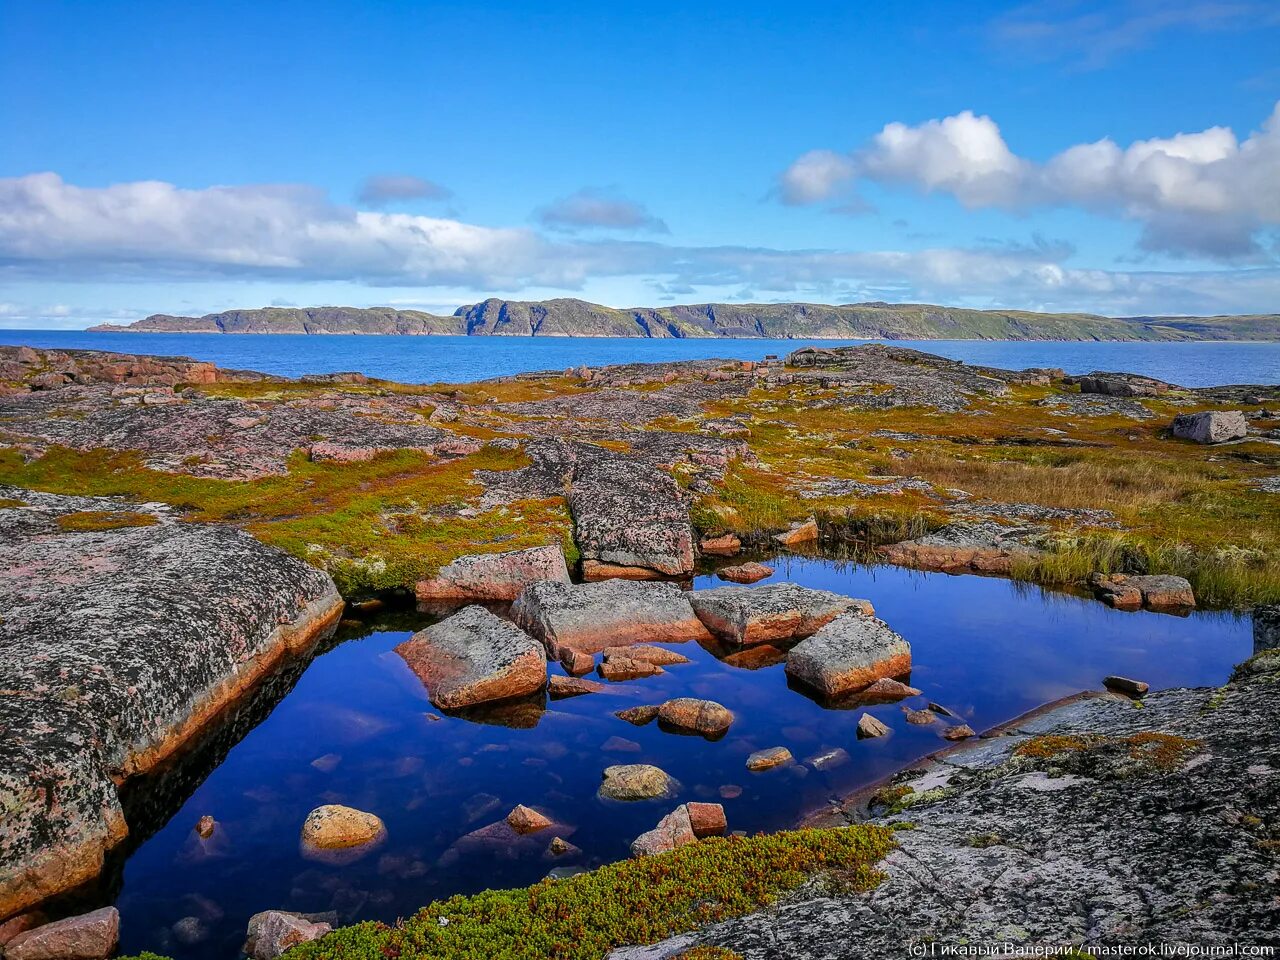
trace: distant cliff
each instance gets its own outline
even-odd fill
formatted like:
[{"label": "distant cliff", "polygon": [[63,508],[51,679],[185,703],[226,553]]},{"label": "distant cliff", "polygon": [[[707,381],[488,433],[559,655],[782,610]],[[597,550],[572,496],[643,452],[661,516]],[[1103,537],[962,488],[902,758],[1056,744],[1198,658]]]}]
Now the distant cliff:
[{"label": "distant cliff", "polygon": [[1280,340],[1280,314],[1206,317],[1144,317],[1112,318],[1088,314],[1063,314],[967,309],[915,304],[867,303],[835,306],[814,304],[710,304],[618,309],[567,298],[535,302],[492,300],[459,308],[452,317],[387,308],[269,308],[229,311],[196,318],[155,315],[126,326],[104,324],[89,329],[101,332],[164,332],[175,333],[529,336],[679,338],[696,337],[851,339],[1124,340]]}]

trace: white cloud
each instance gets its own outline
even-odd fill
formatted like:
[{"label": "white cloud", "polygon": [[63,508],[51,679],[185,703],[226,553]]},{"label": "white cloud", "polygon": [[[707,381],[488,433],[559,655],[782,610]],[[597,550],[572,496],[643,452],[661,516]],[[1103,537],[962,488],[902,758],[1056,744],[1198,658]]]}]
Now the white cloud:
[{"label": "white cloud", "polygon": [[645,205],[593,188],[585,188],[563,197],[536,211],[537,218],[543,225],[555,230],[575,230],[581,228],[592,228],[665,233],[670,232],[664,221],[650,214]]},{"label": "white cloud", "polygon": [[812,150],[798,158],[781,176],[780,188],[783,201],[792,204],[810,203],[827,198],[857,173],[851,157],[828,150]]},{"label": "white cloud", "polygon": [[911,185],[923,191],[949,193],[966,206],[1023,209],[1048,205],[1078,206],[1103,215],[1124,217],[1143,224],[1143,249],[1223,259],[1266,258],[1264,239],[1280,225],[1280,107],[1279,103],[1260,129],[1241,141],[1225,126],[1136,142],[1124,148],[1109,139],[1071,146],[1041,165],[1012,153],[994,120],[968,112],[914,126],[891,122],[864,147],[826,160],[822,169],[835,172],[825,178],[812,176],[815,152],[804,153],[780,178],[785,198],[793,181],[808,185],[807,192],[790,194],[792,202],[816,202],[839,198],[861,179]]},{"label": "white cloud", "polygon": [[[848,251],[727,246],[701,247],[635,240],[550,239],[530,229],[486,227],[448,219],[356,210],[332,204],[314,190],[293,186],[246,186],[185,190],[160,182],[129,183],[97,188],[77,187],[49,173],[0,180],[0,280],[9,281],[3,318],[11,327],[58,320],[57,307],[20,305],[13,292],[24,288],[57,290],[50,296],[73,307],[64,317],[106,318],[91,297],[94,285],[144,291],[159,281],[231,281],[224,298],[233,305],[239,292],[290,282],[290,299],[301,303],[307,284],[350,282],[368,287],[433,288],[462,296],[581,290],[613,278],[618,288],[629,283],[640,301],[655,289],[687,299],[713,299],[712,292],[748,289],[763,299],[855,300],[872,299],[1125,313],[1265,311],[1280,301],[1280,269],[1150,272],[1093,270],[1070,266],[1071,245],[1034,239],[1029,244],[993,243],[970,249]],[[1183,143],[1178,149],[1199,156],[1212,145]],[[1104,158],[1101,171],[1124,165]],[[1236,149],[1241,154],[1254,149],[1247,141]],[[936,157],[924,166],[937,174]]]}]

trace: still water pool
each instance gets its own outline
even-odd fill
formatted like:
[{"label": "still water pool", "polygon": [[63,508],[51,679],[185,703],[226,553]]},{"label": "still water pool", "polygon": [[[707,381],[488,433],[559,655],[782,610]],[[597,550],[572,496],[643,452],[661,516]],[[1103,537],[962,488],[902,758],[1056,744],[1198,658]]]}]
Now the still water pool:
[{"label": "still water pool", "polygon": [[[585,867],[627,856],[629,842],[681,801],[722,801],[731,828],[752,831],[787,827],[834,799],[945,745],[935,727],[908,726],[897,703],[866,708],[893,729],[885,739],[859,741],[854,730],[862,709],[829,710],[788,686],[781,663],[725,662],[692,642],[676,647],[693,661],[652,678],[611,685],[609,691],[474,719],[441,716],[393,648],[427,620],[403,615],[375,615],[362,629],[349,625],[336,644],[314,660],[265,718],[240,738],[169,819],[127,857],[112,893],[122,913],[122,950],[149,949],[192,958],[236,955],[249,915],[270,908],[332,913],[338,922],[407,916],[435,897],[536,881],[556,867]],[[979,730],[1081,689],[1098,688],[1103,675],[1117,673],[1148,680],[1153,688],[1221,683],[1250,650],[1249,623],[1226,613],[1202,612],[1186,617],[1118,612],[1089,599],[992,580],[780,556],[775,577],[873,600],[879,615],[913,644],[912,683]],[[389,828],[386,842],[354,862],[339,866],[308,861],[299,850],[298,834],[307,811],[322,803],[343,803],[377,813]],[[613,716],[618,709],[684,695],[711,698],[729,707],[738,717],[726,737],[716,742],[664,733],[655,724],[637,728]],[[625,804],[596,798],[602,770],[610,763],[658,764],[683,784],[678,798]],[[518,803],[543,809],[558,825],[514,844],[491,845],[470,834],[500,820]],[[754,775],[743,766],[749,752],[777,745],[788,746],[798,763]],[[841,766],[818,771],[803,760],[837,746],[850,756]],[[546,851],[553,834],[569,841],[582,852],[554,859]],[[192,828],[207,813],[219,822],[212,839],[201,842]],[[721,585],[704,575],[694,589]]]}]

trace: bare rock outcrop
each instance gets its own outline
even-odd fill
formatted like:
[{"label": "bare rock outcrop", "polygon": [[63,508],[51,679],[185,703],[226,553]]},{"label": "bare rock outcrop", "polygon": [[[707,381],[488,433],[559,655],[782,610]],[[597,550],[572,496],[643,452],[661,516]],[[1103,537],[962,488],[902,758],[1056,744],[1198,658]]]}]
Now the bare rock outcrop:
[{"label": "bare rock outcrop", "polygon": [[442,567],[434,577],[415,584],[415,595],[419,601],[513,601],[528,584],[542,580],[569,583],[570,579],[561,548],[555,544],[508,552],[462,556]]},{"label": "bare rock outcrop", "polygon": [[1244,438],[1248,432],[1248,423],[1242,411],[1208,411],[1199,413],[1183,414],[1174,418],[1171,427],[1171,433],[1176,438],[1203,444],[1216,444]]},{"label": "bare rock outcrop", "polygon": [[792,640],[809,636],[844,612],[855,609],[869,616],[874,612],[869,602],[825,591],[808,588],[791,583],[778,583],[754,588],[735,586],[695,591],[689,595],[689,602],[704,625],[716,636],[733,645],[744,646]]},{"label": "bare rock outcrop", "polygon": [[1089,578],[1087,582],[1097,597],[1117,609],[1135,610],[1141,608],[1159,611],[1179,612],[1194,608],[1196,603],[1191,584],[1185,578],[1169,575],[1135,575],[1094,573]]},{"label": "bare rock outcrop", "polygon": [[596,653],[608,647],[642,643],[680,642],[708,638],[708,633],[690,605],[689,596],[673,584],[662,582],[637,582],[616,579],[582,584],[540,582],[532,584],[521,593],[512,607],[512,617],[519,626],[544,643],[549,655],[559,659],[559,652],[567,648],[583,653]]},{"label": "bare rock outcrop", "polygon": [[417,633],[394,649],[426,687],[432,704],[443,710],[456,710],[491,702],[514,699],[538,692],[546,686],[546,654],[543,646],[510,622],[499,617],[483,607],[473,605]]},{"label": "bare rock outcrop", "polygon": [[[0,808],[5,810],[5,828],[0,831],[0,916],[7,916],[97,875],[105,856],[128,832],[116,786],[170,755],[288,657],[304,654],[335,626],[343,605],[330,577],[233,528],[173,522],[165,510],[102,498],[63,497],[4,488],[2,496],[27,505],[0,508],[0,736]],[[70,532],[58,525],[59,516],[86,512],[126,509],[151,513],[150,525]]]},{"label": "bare rock outcrop", "polygon": [[909,643],[880,620],[854,611],[839,616],[790,650],[787,657],[786,674],[826,697],[838,697],[864,688],[881,678],[892,678],[908,674],[911,668],[911,653]]}]

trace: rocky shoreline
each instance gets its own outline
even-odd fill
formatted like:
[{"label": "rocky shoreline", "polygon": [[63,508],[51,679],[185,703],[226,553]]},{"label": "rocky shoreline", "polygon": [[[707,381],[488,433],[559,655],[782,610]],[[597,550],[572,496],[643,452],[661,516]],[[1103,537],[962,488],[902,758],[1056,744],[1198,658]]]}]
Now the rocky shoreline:
[{"label": "rocky shoreline", "polygon": [[3,487],[0,495],[23,504],[0,510],[0,723],[0,787],[7,823],[0,845],[0,916],[7,916],[96,877],[109,853],[129,832],[117,789],[124,783],[155,768],[289,658],[303,655],[337,623],[344,605],[329,577],[231,528],[178,523],[163,504],[136,505],[102,498],[65,497]]},{"label": "rocky shoreline", "polygon": [[[131,830],[120,793],[333,630],[348,598],[390,593],[448,614],[462,604],[512,604],[509,620],[471,605],[396,648],[439,710],[462,711],[543,691],[549,662],[565,666],[552,697],[593,693],[590,669],[611,683],[661,672],[671,652],[646,644],[691,640],[768,655],[817,698],[840,698],[910,672],[910,648],[865,602],[788,584],[681,591],[699,567],[745,583],[769,575],[738,555],[765,544],[797,551],[849,548],[901,565],[1080,586],[1115,608],[1181,613],[1204,601],[1253,608],[1266,647],[1280,590],[1280,509],[1264,481],[1280,466],[1280,389],[1244,386],[1191,390],[1119,373],[1069,379],[1061,371],[978,368],[907,349],[875,346],[796,351],[783,364],[705,361],[520,376],[459,387],[411,387],[337,373],[292,381],[177,359],[0,347],[0,802],[11,815],[0,843],[0,919],[93,879]],[[1222,692],[1164,691],[1140,703],[1116,695],[1065,706],[943,758],[880,805],[914,811],[888,864],[895,902],[798,897],[776,912],[707,931],[705,940],[753,956],[877,956],[822,951],[824,924],[860,924],[883,949],[908,915],[924,936],[1113,939],[1154,931],[1193,938],[1198,928],[1164,918],[1189,906],[1177,892],[1147,890],[1126,864],[1086,868],[1099,842],[1172,856],[1163,839],[1121,813],[1124,789],[1172,817],[1206,807],[1210,773],[1232,779],[1235,803],[1266,856],[1275,808],[1272,656],[1265,653]],[[1206,842],[1240,865],[1220,882],[1194,865],[1197,891],[1226,906],[1201,912],[1204,932],[1255,936],[1269,887],[1260,859],[1214,829]],[[681,698],[646,706],[632,720],[714,740],[734,723],[734,713],[713,700]],[[694,843],[718,821],[712,804],[683,804],[635,842],[646,856]],[[1198,744],[1177,766],[1113,770],[1117,743],[1152,734]],[[952,882],[921,880],[926,848],[936,848],[980,899],[966,901]],[[1010,836],[975,848],[959,835],[1005,817]],[[1019,871],[1044,883],[1043,894],[1020,900],[1003,887]],[[1190,856],[1196,819],[1188,815],[1168,825]],[[974,731],[955,722],[941,736],[964,740]],[[1062,852],[1043,833],[1063,821]],[[1022,747],[1058,737],[1045,757]],[[854,804],[826,822],[861,820]],[[1065,857],[1075,865],[1061,874],[1041,866]],[[1052,911],[1057,896],[1083,907]],[[1069,885],[1093,885],[1083,902]],[[885,735],[873,721],[858,736]]]},{"label": "rocky shoreline", "polygon": [[[610,960],[670,960],[698,946],[722,948],[745,960],[823,960],[913,956],[928,948],[974,944],[1085,950],[1161,944],[1219,948],[1280,946],[1280,742],[1271,719],[1280,708],[1280,649],[1263,648],[1221,688],[1163,690],[1138,700],[1115,694],[1075,695],[946,750],[808,819],[806,826],[883,825],[894,828],[898,845],[881,864],[887,878],[870,894],[842,895],[820,878],[765,910],[649,946],[615,950]],[[1260,643],[1276,642],[1265,622],[1256,633]]]}]

